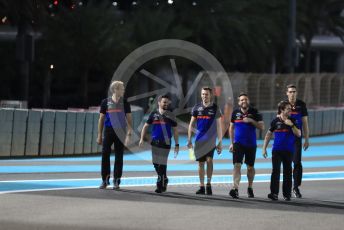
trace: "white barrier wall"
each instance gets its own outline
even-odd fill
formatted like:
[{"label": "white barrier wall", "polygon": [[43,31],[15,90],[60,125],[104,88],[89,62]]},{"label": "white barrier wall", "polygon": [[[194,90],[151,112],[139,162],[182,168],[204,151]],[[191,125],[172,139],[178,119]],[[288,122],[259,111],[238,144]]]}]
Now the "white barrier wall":
[{"label": "white barrier wall", "polygon": [[76,127],[76,112],[69,112],[68,110],[66,120],[66,129],[65,148],[65,154],[73,154],[75,150],[75,145]]},{"label": "white barrier wall", "polygon": [[64,111],[56,111],[55,116],[55,125],[53,143],[53,155],[64,155],[65,145],[66,127],[66,123],[67,113]]},{"label": "white barrier wall", "polygon": [[[54,156],[78,154],[100,153],[102,147],[96,143],[99,114],[98,112],[78,112],[46,110],[1,109],[0,110],[0,157],[31,156]],[[310,136],[340,133],[344,133],[344,108],[326,108],[328,109],[309,110],[309,122]],[[276,115],[276,111],[261,111],[265,125],[265,130],[261,132],[257,130],[257,137],[262,140],[270,126],[271,121]],[[143,118],[144,114],[142,108],[132,105],[133,126],[136,133],[140,132],[140,130],[136,130]]]},{"label": "white barrier wall", "polygon": [[54,138],[55,122],[55,111],[43,111],[42,119],[42,123],[40,145],[40,151],[39,155],[44,156],[48,156],[52,155],[53,149]]},{"label": "white barrier wall", "polygon": [[97,143],[98,127],[99,113],[94,113],[93,116],[93,124],[92,141],[92,151],[93,153],[97,152],[101,152],[101,145],[98,145]]},{"label": "white barrier wall", "polygon": [[12,109],[1,109],[0,112],[0,156],[9,156],[11,152],[12,135],[14,110]]},{"label": "white barrier wall", "polygon": [[82,154],[83,152],[84,143],[85,127],[85,123],[86,113],[82,112],[77,112],[76,119],[76,123],[75,142],[75,146],[74,153],[77,154]]},{"label": "white barrier wall", "polygon": [[29,110],[28,115],[27,131],[26,136],[26,140],[25,155],[28,156],[37,156],[39,153],[40,136],[41,128],[42,111]]},{"label": "white barrier wall", "polygon": [[25,150],[26,136],[27,128],[27,124],[28,110],[26,109],[17,109],[14,111],[13,122],[12,138],[11,149],[11,156],[24,156]]},{"label": "white barrier wall", "polygon": [[88,153],[92,153],[93,135],[93,130],[94,124],[93,120],[94,117],[92,113],[88,113],[86,114],[85,123],[85,128],[84,133],[85,131],[84,138],[84,144],[83,153],[90,154]]}]

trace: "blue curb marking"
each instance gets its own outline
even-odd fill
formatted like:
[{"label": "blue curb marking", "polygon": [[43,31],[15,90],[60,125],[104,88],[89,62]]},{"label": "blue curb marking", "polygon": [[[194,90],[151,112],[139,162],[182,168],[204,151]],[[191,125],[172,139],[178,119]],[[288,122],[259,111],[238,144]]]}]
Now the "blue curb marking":
[{"label": "blue curb marking", "polygon": [[[344,145],[324,146],[312,146],[312,143],[331,142],[335,142],[344,141],[344,134],[340,134],[336,135],[315,137],[310,138],[310,143],[311,145],[308,150],[303,152],[303,157],[310,157],[333,156],[344,156]],[[99,161],[100,163],[101,157],[99,156],[91,156],[93,157],[85,156],[80,157],[74,157],[40,158],[24,159],[4,160],[1,161],[8,162],[16,162],[25,161],[34,162],[38,162],[45,161],[43,162],[56,161]],[[132,154],[128,154],[124,156],[124,160],[129,160],[127,161],[136,160],[144,160],[151,161],[151,151],[143,151]],[[215,152],[214,159],[232,159],[232,154],[229,153],[228,149],[230,142],[228,138],[223,139],[223,147],[224,145],[223,153],[219,157]],[[179,157],[175,160],[188,160],[188,151],[180,151]],[[186,146],[187,138],[186,136],[180,136],[179,140],[181,147]],[[257,148],[257,159],[261,159],[262,157],[261,151],[262,152],[261,148]],[[171,150],[169,157],[169,159],[173,159],[173,153]],[[263,141],[262,140],[258,140],[257,143],[262,145]],[[268,149],[268,152],[271,153],[271,149]]]},{"label": "blue curb marking", "polygon": [[[0,167],[0,173],[58,173],[65,172],[63,173],[74,172],[100,172],[100,165],[46,165],[42,166],[4,166]],[[325,161],[303,161],[303,168],[312,168],[335,167],[344,167],[344,160],[329,160]],[[146,164],[144,165],[123,165],[123,172],[146,172],[155,171],[152,164]],[[190,164],[168,165],[168,171],[197,171],[199,166],[195,163]],[[214,162],[214,170],[231,170],[233,167],[232,163],[224,163]],[[265,163],[260,162],[255,164],[255,169],[272,169],[272,164],[270,159]]]},{"label": "blue curb marking", "polygon": [[[0,192],[20,191],[31,190],[42,190],[70,188],[97,187],[101,183],[100,179],[69,179],[65,180],[61,179],[62,180],[35,180],[15,181],[5,182],[7,181],[0,182]],[[329,180],[344,179],[344,172],[340,172],[316,173],[304,173],[304,181],[311,180]],[[122,178],[121,182],[121,186],[142,186],[146,185],[150,186],[154,186],[156,182],[156,177],[137,177],[133,178]],[[169,185],[198,184],[199,180],[198,176],[169,176]],[[232,181],[232,176],[228,175],[214,175],[212,179],[212,183],[216,184],[217,183],[230,184]],[[255,178],[255,182],[266,182],[270,181],[270,174],[257,174]],[[247,178],[243,177],[242,182],[247,182]]]},{"label": "blue curb marking", "polygon": [[[344,156],[344,145],[336,145],[334,146],[311,146],[307,151],[303,151],[303,158],[304,160],[309,157],[319,157],[340,156]],[[98,161],[100,164],[101,158],[100,156],[91,157],[85,156],[83,157],[74,157],[52,158],[39,158],[35,159],[7,160],[2,160],[2,162],[50,162],[54,161],[59,162],[71,162],[75,161],[84,162]],[[124,161],[138,161],[142,160],[151,162],[152,157],[151,155],[151,151],[145,151],[136,153],[124,155]],[[169,156],[169,160],[189,160],[188,151],[184,150],[180,151],[177,158],[174,158],[173,150],[171,150]],[[227,159],[232,160],[232,153],[229,153],[227,148],[223,150],[222,155],[214,154],[214,159]],[[259,159],[263,159],[262,154],[262,149],[257,147],[256,158]],[[271,148],[268,148],[268,154],[271,155]],[[111,157],[114,158],[113,154]]]}]

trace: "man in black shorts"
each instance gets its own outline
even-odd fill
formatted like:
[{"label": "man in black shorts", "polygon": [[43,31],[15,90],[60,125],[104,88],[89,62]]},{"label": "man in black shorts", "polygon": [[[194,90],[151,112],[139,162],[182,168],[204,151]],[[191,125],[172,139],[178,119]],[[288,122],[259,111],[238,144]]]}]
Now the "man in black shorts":
[{"label": "man in black shorts", "polygon": [[264,125],[261,114],[254,108],[249,105],[249,99],[246,93],[241,93],[238,98],[238,102],[239,108],[233,111],[230,125],[229,132],[231,144],[229,149],[233,154],[233,162],[234,166],[233,175],[233,187],[228,194],[234,198],[239,198],[239,193],[238,191],[241,178],[241,165],[242,167],[244,156],[245,158],[245,164],[247,165],[247,169],[248,187],[247,192],[249,199],[254,197],[253,189],[252,187],[255,174],[254,163],[255,163],[257,143],[256,142],[256,128],[262,130],[264,129]]},{"label": "man in black shorts", "polygon": [[[197,123],[196,132],[195,146],[194,150],[196,159],[199,163],[199,168],[200,188],[195,194],[203,194],[212,195],[211,180],[213,172],[213,158],[215,147],[217,150],[218,154],[220,154],[222,149],[222,130],[221,113],[218,106],[212,102],[212,89],[208,87],[203,87],[201,93],[202,102],[194,106],[192,110],[190,123],[188,130],[188,141],[187,146],[189,149],[194,147],[191,141],[194,123]],[[207,181],[206,190],[204,185],[205,167],[205,162],[207,162]],[[218,139],[218,143],[216,146],[216,136]]]},{"label": "man in black shorts", "polygon": [[293,189],[293,193],[296,198],[301,198],[302,196],[299,187],[301,185],[302,179],[303,169],[301,159],[302,161],[302,136],[303,136],[305,140],[303,146],[305,152],[309,146],[309,136],[308,117],[308,113],[307,108],[305,102],[301,101],[302,100],[297,99],[297,91],[295,85],[289,84],[291,85],[287,85],[287,89],[286,93],[288,97],[288,101],[291,105],[291,118],[295,119],[297,128],[301,130],[302,135],[298,137],[295,138],[295,151],[293,155],[293,165],[294,163],[293,176],[294,182]]}]

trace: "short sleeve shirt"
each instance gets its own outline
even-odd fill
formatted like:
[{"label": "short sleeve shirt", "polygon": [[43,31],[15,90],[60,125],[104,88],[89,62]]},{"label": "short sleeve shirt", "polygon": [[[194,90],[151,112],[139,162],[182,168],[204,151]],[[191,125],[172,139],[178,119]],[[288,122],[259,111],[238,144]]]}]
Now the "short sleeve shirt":
[{"label": "short sleeve shirt", "polygon": [[100,113],[105,114],[105,118],[104,125],[107,128],[121,129],[126,128],[127,125],[126,120],[126,114],[131,113],[131,110],[130,105],[125,98],[120,98],[120,99],[117,103],[113,101],[111,97],[103,100],[102,100],[100,109]]},{"label": "short sleeve shirt", "polygon": [[172,127],[176,127],[177,125],[176,119],[173,113],[167,110],[164,114],[160,114],[158,110],[155,110],[150,114],[146,123],[152,125],[152,140],[161,141],[167,143],[167,141],[171,139],[172,135]]},{"label": "short sleeve shirt", "polygon": [[234,143],[238,143],[244,146],[249,147],[255,147],[257,146],[256,141],[256,127],[250,123],[246,123],[242,120],[245,118],[251,118],[257,122],[263,121],[262,120],[262,116],[258,111],[257,109],[250,107],[249,108],[246,113],[242,112],[240,108],[234,110],[232,114],[231,121],[234,125]]},{"label": "short sleeve shirt", "polygon": [[[269,130],[269,131],[274,133],[275,136],[273,146],[273,151],[288,151],[292,153],[294,152],[295,135],[294,134],[291,127],[285,124],[280,118],[276,117],[271,123]],[[290,120],[294,123],[292,124],[296,125],[296,121],[295,119],[290,117]]]},{"label": "short sleeve shirt", "polygon": [[302,100],[297,99],[294,106],[293,104],[292,106],[291,117],[295,119],[296,121],[296,125],[302,132],[302,117],[307,116],[308,116],[308,113],[306,105]]},{"label": "short sleeve shirt", "polygon": [[195,105],[192,110],[191,115],[196,118],[197,123],[196,128],[197,129],[196,136],[196,141],[215,141],[217,136],[217,130],[216,119],[221,117],[221,112],[218,106],[214,103],[206,108],[203,104],[204,103],[198,103],[200,104]]}]

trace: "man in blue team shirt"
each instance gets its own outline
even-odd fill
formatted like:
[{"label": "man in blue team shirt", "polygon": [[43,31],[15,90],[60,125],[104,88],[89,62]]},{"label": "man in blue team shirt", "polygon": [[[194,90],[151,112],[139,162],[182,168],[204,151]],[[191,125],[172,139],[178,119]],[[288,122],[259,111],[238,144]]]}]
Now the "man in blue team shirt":
[{"label": "man in blue team shirt", "polygon": [[[212,89],[208,87],[203,87],[201,93],[202,102],[194,106],[192,110],[191,118],[188,130],[188,141],[187,146],[189,149],[194,147],[191,141],[194,123],[197,122],[196,132],[195,147],[194,151],[196,159],[199,163],[199,168],[200,188],[195,194],[205,194],[205,190],[207,193],[207,195],[212,195],[211,181],[213,170],[213,158],[215,147],[217,150],[218,154],[220,154],[222,150],[222,130],[221,113],[217,105],[212,102]],[[205,168],[204,170],[205,160],[207,163],[207,180],[206,191],[204,184]],[[218,138],[218,143],[216,146],[216,135]]]},{"label": "man in blue team shirt", "polygon": [[172,129],[175,142],[175,149],[174,147],[175,157],[176,157],[178,153],[179,149],[178,134],[177,127],[177,123],[174,115],[168,109],[170,102],[168,95],[164,95],[158,97],[158,109],[152,112],[149,117],[142,130],[140,139],[139,146],[143,145],[145,135],[146,135],[148,127],[152,124],[152,134],[151,132],[152,139],[151,143],[152,149],[152,161],[155,169],[158,175],[156,193],[161,193],[166,191],[168,180],[166,172],[167,170],[167,162],[169,153],[171,148]]},{"label": "man in blue team shirt", "polygon": [[[101,170],[102,182],[99,188],[104,190],[110,184],[109,180],[111,171],[110,160],[111,147],[114,143],[115,156],[114,171],[114,176],[113,180],[114,184],[114,189],[119,189],[120,181],[122,175],[123,165],[123,157],[124,145],[128,145],[132,131],[132,122],[131,109],[126,99],[123,98],[125,89],[122,81],[113,81],[110,86],[110,91],[112,92],[112,96],[101,101],[100,115],[98,123],[98,133],[97,142],[99,145],[103,144],[102,151],[102,157]],[[105,125],[104,136],[103,140],[103,131]]]},{"label": "man in blue team shirt", "polygon": [[263,147],[263,156],[265,159],[268,155],[266,150],[273,133],[274,133],[275,137],[272,149],[272,172],[271,176],[270,189],[271,193],[267,197],[272,200],[278,200],[279,187],[280,175],[280,171],[281,163],[283,163],[283,194],[284,200],[289,201],[291,197],[292,183],[292,160],[295,149],[294,146],[295,138],[301,138],[301,132],[296,125],[296,120],[291,117],[290,118],[292,107],[290,103],[286,101],[283,101],[278,104],[278,116],[273,120],[272,120],[270,128],[265,137]]},{"label": "man in blue team shirt", "polygon": [[241,168],[243,161],[244,156],[245,158],[245,164],[247,165],[247,169],[248,187],[247,192],[249,199],[254,197],[253,189],[252,187],[255,174],[254,163],[255,163],[257,143],[256,142],[256,128],[262,130],[264,129],[264,124],[262,120],[262,117],[258,110],[250,106],[248,97],[246,93],[241,93],[238,98],[238,102],[239,108],[233,111],[230,125],[229,132],[231,144],[229,149],[233,154],[233,162],[234,166],[233,175],[233,187],[228,194],[234,198],[239,198],[239,194],[238,190],[241,178]]},{"label": "man in blue team shirt", "polygon": [[302,159],[302,135],[305,139],[303,146],[305,152],[309,146],[309,136],[308,117],[308,113],[307,108],[305,103],[297,98],[297,91],[295,85],[290,84],[286,87],[287,89],[286,94],[288,97],[288,102],[292,105],[291,117],[296,120],[296,126],[300,129],[302,133],[300,137],[295,138],[295,150],[293,158],[294,167],[293,174],[294,183],[293,190],[295,197],[300,198],[302,197],[299,187],[302,181],[302,175],[303,171],[301,159]]}]

